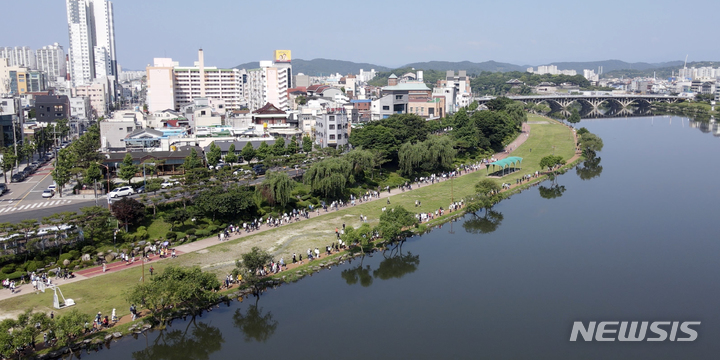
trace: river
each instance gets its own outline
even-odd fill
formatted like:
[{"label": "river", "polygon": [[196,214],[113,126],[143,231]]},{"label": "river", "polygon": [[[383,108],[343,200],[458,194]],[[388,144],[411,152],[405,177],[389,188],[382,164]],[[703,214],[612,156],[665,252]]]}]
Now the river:
[{"label": "river", "polygon": [[[599,163],[588,163],[557,177],[556,183],[547,181],[501,202],[488,214],[470,215],[407,241],[399,248],[365,257],[266,292],[257,302],[252,298],[222,306],[193,320],[175,320],[167,331],[151,331],[135,339],[125,338],[98,352],[83,353],[82,359],[233,359],[237,358],[390,359],[486,358],[493,359],[712,359],[720,352],[720,273],[718,223],[720,166],[717,157],[720,139],[691,125],[687,118],[665,116],[592,120],[579,123],[605,140]],[[574,321],[700,321],[695,342],[569,342]]]}]

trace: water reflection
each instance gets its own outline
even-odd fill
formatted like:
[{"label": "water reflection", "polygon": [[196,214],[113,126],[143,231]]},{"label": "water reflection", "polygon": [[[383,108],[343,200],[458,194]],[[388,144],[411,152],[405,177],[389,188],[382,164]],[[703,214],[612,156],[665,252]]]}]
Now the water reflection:
[{"label": "water reflection", "polygon": [[704,133],[709,133],[716,137],[720,137],[720,125],[714,119],[710,119],[705,121],[699,121],[689,120],[689,127],[697,129]]},{"label": "water reflection", "polygon": [[402,253],[402,246],[403,242],[396,243],[393,249],[389,250],[389,256],[386,256],[386,252],[384,250],[383,255],[385,258],[379,265],[377,269],[373,271],[373,277],[383,280],[387,280],[393,278],[401,278],[406,275],[416,271],[420,261],[419,259],[419,255],[413,255],[409,251],[406,255]]},{"label": "water reflection", "polygon": [[194,317],[187,325],[185,329],[167,330],[160,332],[151,345],[140,351],[132,352],[132,358],[137,360],[180,359],[207,360],[211,354],[220,350],[224,341],[221,330],[202,322],[198,323]]},{"label": "water reflection", "polygon": [[[373,278],[371,274],[371,269],[369,265],[363,266],[363,261],[365,258],[365,254],[361,258],[360,262],[357,266],[348,268],[341,272],[341,277],[345,280],[348,285],[353,285],[359,283],[364,287],[369,287],[373,282]],[[349,262],[352,260],[348,260]]]},{"label": "water reflection", "polygon": [[475,213],[471,213],[472,217],[464,222],[462,225],[466,232],[474,234],[486,234],[491,233],[497,230],[505,217],[499,212],[486,208],[484,216],[479,216]]},{"label": "water reflection", "polygon": [[541,197],[547,199],[553,199],[561,197],[566,190],[565,185],[559,185],[553,182],[550,187],[542,186],[544,185],[539,186],[539,192]]},{"label": "water reflection", "polygon": [[273,319],[273,314],[269,311],[263,315],[263,309],[258,307],[257,303],[260,297],[256,297],[256,303],[248,307],[244,314],[241,309],[237,309],[233,316],[233,320],[234,326],[241,330],[244,335],[245,342],[255,341],[261,343],[266,342],[274,333],[278,325],[277,321]]},{"label": "water reflection", "polygon": [[583,180],[589,180],[600,176],[604,168],[600,165],[601,159],[600,157],[594,157],[596,158],[589,159],[583,162],[582,165],[578,165],[576,168],[576,174]]},{"label": "water reflection", "polygon": [[[341,272],[341,276],[348,285],[354,285],[358,283],[364,287],[368,287],[372,285],[375,279],[387,280],[395,278],[398,279],[416,271],[420,262],[419,255],[413,255],[411,252],[403,253],[402,248],[403,240],[390,245],[392,248],[385,249],[382,253],[383,259],[375,270],[372,270],[371,266],[363,264],[366,255],[361,256],[360,263],[355,266],[347,268]],[[352,264],[352,259],[348,259],[348,263]],[[373,255],[367,255],[369,258]]]}]

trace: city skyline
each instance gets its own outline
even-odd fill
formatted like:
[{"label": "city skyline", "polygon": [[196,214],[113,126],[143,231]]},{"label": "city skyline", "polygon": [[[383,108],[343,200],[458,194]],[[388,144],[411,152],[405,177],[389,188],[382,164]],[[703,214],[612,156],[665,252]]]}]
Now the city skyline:
[{"label": "city skyline", "polygon": [[[491,60],[521,65],[538,65],[564,61],[593,61],[616,59],[631,62],[659,62],[681,60],[689,54],[689,61],[716,60],[720,53],[707,42],[714,32],[710,22],[694,23],[692,32],[677,30],[665,25],[686,21],[677,16],[670,1],[642,2],[608,1],[600,8],[591,4],[562,1],[549,5],[525,1],[497,4],[475,4],[455,1],[443,4],[444,12],[433,2],[416,2],[410,10],[401,4],[390,4],[372,0],[359,7],[326,1],[302,2],[279,1],[280,12],[268,13],[262,4],[212,0],[198,7],[189,1],[146,1],[128,0],[115,4],[115,20],[118,63],[125,69],[142,70],[157,57],[170,57],[185,65],[191,65],[199,48],[205,49],[207,65],[232,67],[243,63],[269,59],[274,49],[292,49],[294,58],[308,59],[322,58],[364,62],[390,67],[432,60],[481,62]],[[8,35],[1,46],[28,46],[35,49],[57,42],[69,50],[65,1],[48,2],[34,12],[35,27],[23,27],[27,20],[21,17],[11,17],[0,25],[0,31]],[[703,8],[711,12],[720,9],[720,3],[694,0],[683,6]],[[5,4],[9,13],[21,13],[28,5],[19,2]],[[184,18],[191,7],[195,18],[191,21],[169,21]],[[292,18],[276,17],[280,14],[292,14]]]}]

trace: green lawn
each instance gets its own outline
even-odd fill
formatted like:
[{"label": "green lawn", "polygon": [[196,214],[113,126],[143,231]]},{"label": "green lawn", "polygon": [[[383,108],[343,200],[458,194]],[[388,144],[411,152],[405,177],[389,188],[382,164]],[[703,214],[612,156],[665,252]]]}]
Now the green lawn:
[{"label": "green lawn", "polygon": [[[344,223],[350,226],[359,226],[359,214],[367,216],[371,226],[378,222],[382,207],[388,206],[384,199],[342,209],[317,218],[288,225],[219,244],[198,252],[183,255],[178,258],[152,263],[157,272],[171,264],[187,266],[197,265],[208,271],[212,271],[222,276],[234,267],[234,261],[254,245],[269,250],[276,258],[284,257],[287,263],[293,252],[304,255],[307,248],[323,247],[335,241],[334,229]],[[120,316],[128,313],[129,304],[124,300],[124,293],[140,280],[141,268],[134,268],[62,286],[64,295],[77,301],[76,308],[87,314],[110,313],[114,307]],[[497,181],[512,183],[521,176],[540,170],[539,163],[541,158],[554,152],[568,161],[574,154],[573,132],[567,127],[547,118],[529,115],[529,121],[548,122],[544,124],[531,124],[531,135],[524,144],[514,151],[512,155],[523,157],[522,170]],[[453,196],[456,201],[473,193],[474,185],[485,176],[485,170],[448,181],[392,196],[390,206],[402,205],[412,212],[423,212],[434,211],[440,207],[447,208]],[[1,315],[13,314],[31,308],[40,311],[50,311],[52,303],[52,293],[39,294],[27,294],[0,302]],[[169,224],[159,221],[157,225],[153,224],[148,229],[151,233],[164,235],[165,227],[169,230]],[[419,209],[414,206],[415,200],[419,200],[423,203]]]}]

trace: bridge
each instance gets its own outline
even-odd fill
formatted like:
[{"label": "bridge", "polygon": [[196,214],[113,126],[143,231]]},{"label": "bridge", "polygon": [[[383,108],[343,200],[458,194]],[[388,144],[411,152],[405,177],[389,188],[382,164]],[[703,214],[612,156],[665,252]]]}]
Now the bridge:
[{"label": "bridge", "polygon": [[[526,104],[531,103],[535,104],[546,103],[549,107],[555,111],[564,109],[574,102],[581,104],[584,109],[593,110],[597,111],[598,107],[602,104],[607,102],[614,106],[618,106],[623,109],[632,104],[640,106],[647,106],[654,102],[674,103],[684,99],[678,96],[660,95],[615,95],[611,94],[597,95],[566,95],[556,94],[554,95],[516,96],[507,96],[513,100],[520,101]],[[494,98],[492,97],[481,97],[474,99],[480,104],[485,104]]]}]

